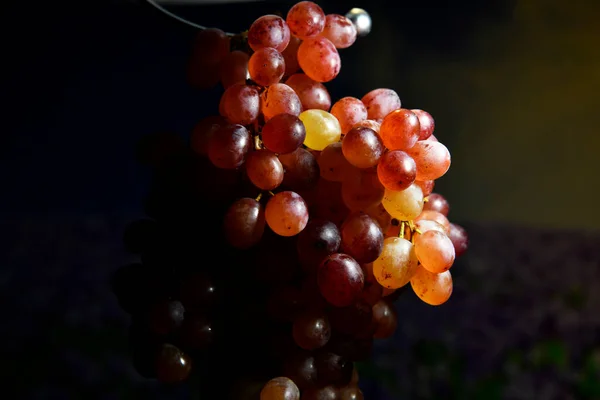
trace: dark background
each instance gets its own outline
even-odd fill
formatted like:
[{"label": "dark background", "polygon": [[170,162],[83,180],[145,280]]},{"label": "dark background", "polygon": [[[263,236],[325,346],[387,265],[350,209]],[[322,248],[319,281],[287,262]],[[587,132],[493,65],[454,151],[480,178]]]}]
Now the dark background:
[{"label": "dark background", "polygon": [[[396,338],[385,342],[363,374],[368,399],[431,398],[518,398],[527,399],[600,398],[590,382],[598,382],[599,275],[600,257],[597,154],[600,149],[597,106],[600,102],[599,3],[592,1],[440,1],[319,2],[327,13],[344,13],[352,6],[367,8],[374,21],[373,32],[342,53],[342,74],[328,85],[333,98],[360,96],[377,87],[395,88],[406,107],[427,109],[436,119],[436,135],[453,153],[453,167],[435,188],[451,202],[451,220],[465,224],[471,231],[472,251],[453,269],[456,291],[451,302],[440,308],[425,307],[409,293],[397,302],[403,320]],[[185,84],[184,67],[194,32],[135,2],[107,1],[103,3],[25,5],[9,6],[10,34],[4,36],[4,131],[0,137],[0,297],[4,316],[2,369],[10,384],[27,398],[155,398],[167,392],[137,378],[124,357],[127,320],[108,291],[107,276],[128,259],[119,245],[124,224],[141,215],[141,201],[148,184],[148,172],[136,164],[132,153],[139,138],[150,132],[169,129],[186,136],[201,117],[216,113],[219,91],[196,92]],[[238,33],[265,13],[285,12],[294,2],[264,2],[179,10],[199,23]],[[376,378],[379,389],[368,388]]]}]

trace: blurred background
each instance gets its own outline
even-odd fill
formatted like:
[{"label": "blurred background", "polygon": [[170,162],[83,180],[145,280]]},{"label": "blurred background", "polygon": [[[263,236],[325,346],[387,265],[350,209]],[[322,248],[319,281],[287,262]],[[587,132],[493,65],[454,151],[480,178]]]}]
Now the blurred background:
[{"label": "blurred background", "polygon": [[[379,343],[372,362],[360,368],[366,399],[600,399],[600,228],[599,185],[600,25],[600,3],[594,0],[490,0],[358,1],[319,1],[325,12],[345,14],[352,6],[367,9],[373,20],[372,32],[341,53],[343,67],[338,78],[327,85],[333,101],[345,96],[360,97],[379,86],[397,90],[405,107],[426,109],[436,118],[436,136],[451,149],[453,160],[450,172],[436,183],[436,191],[451,201],[450,219],[468,227],[472,248],[453,269],[455,293],[446,305],[432,309],[409,292],[396,301],[401,321],[396,337]],[[23,5],[6,6],[12,21],[10,34],[4,37],[5,130],[0,137],[0,300],[4,322],[0,328],[3,356],[0,363],[9,388],[25,398],[66,399],[174,398],[185,395],[140,379],[128,363],[126,352],[127,318],[109,292],[108,277],[120,265],[131,260],[120,245],[124,225],[143,214],[141,202],[150,182],[148,172],[134,162],[135,143],[145,134],[167,129],[186,136],[202,117],[216,113],[220,91],[197,92],[186,85],[184,71],[194,31],[146,6],[142,0],[108,0],[98,3]],[[168,7],[195,22],[233,32],[245,31],[259,15],[287,11],[295,2],[264,2]]]}]

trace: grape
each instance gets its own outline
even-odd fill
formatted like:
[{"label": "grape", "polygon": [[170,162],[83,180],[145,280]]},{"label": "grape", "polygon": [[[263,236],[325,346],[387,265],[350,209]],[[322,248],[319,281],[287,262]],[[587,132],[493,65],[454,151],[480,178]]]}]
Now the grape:
[{"label": "grape", "polygon": [[364,277],[363,272],[360,266],[353,258],[348,255],[340,253],[331,254],[321,262],[318,271],[318,283],[321,294],[329,303],[337,307],[344,307],[349,305],[356,301],[360,295],[364,286]]},{"label": "grape", "polygon": [[281,83],[277,83],[268,87],[261,95],[262,107],[262,112],[266,122],[276,115],[283,113],[285,113],[297,116],[302,112],[302,105],[297,95],[291,87]]},{"label": "grape", "polygon": [[350,47],[355,41],[357,37],[357,30],[353,23],[347,17],[337,14],[328,14],[326,17],[324,29],[320,34],[328,39],[339,49]]},{"label": "grape", "polygon": [[270,295],[267,306],[269,315],[273,318],[282,321],[292,320],[301,311],[304,306],[302,293],[300,289],[292,285],[286,285],[278,288]]},{"label": "grape", "polygon": [[164,383],[177,383],[186,380],[189,375],[191,368],[191,360],[188,355],[184,353],[178,348],[170,344],[163,344],[159,350],[156,359],[156,375],[159,380]]},{"label": "grape", "polygon": [[341,185],[337,182],[332,182],[321,179],[313,190],[316,199],[311,208],[312,215],[315,217],[326,219],[331,221],[340,226],[350,212],[343,202],[341,194]]},{"label": "grape", "polygon": [[324,12],[318,5],[313,2],[307,1],[301,1],[293,6],[288,12],[286,19],[286,21],[292,34],[302,39],[319,35],[324,29],[326,18]]},{"label": "grape", "polygon": [[294,342],[300,347],[306,350],[313,350],[325,346],[331,337],[331,330],[330,323],[327,317],[323,312],[316,310],[308,310],[296,318],[293,323],[293,334]]},{"label": "grape", "polygon": [[374,131],[379,135],[381,124],[380,122],[374,120],[366,119],[364,120],[359,122],[353,125],[353,128],[363,127],[371,129]]},{"label": "grape", "polygon": [[341,129],[337,118],[331,114],[322,110],[315,109],[302,112],[299,116],[306,128],[306,137],[304,143],[308,148],[321,151],[331,144],[339,141],[341,136]]},{"label": "grape", "polygon": [[433,133],[435,125],[434,119],[432,117],[428,112],[418,109],[413,109],[412,112],[416,114],[419,120],[420,124],[420,129],[419,140],[425,140],[429,138]]},{"label": "grape", "polygon": [[281,154],[278,156],[285,170],[283,184],[290,189],[297,191],[309,189],[315,187],[319,180],[320,172],[318,163],[315,157],[310,152],[303,148],[299,148],[291,153],[285,154]]},{"label": "grape", "polygon": [[193,55],[188,62],[186,69],[186,73],[187,83],[194,88],[201,90],[209,89],[214,87],[219,83],[220,77],[220,63],[207,63],[202,57],[202,55]]},{"label": "grape", "polygon": [[433,142],[438,142],[438,139],[433,134],[426,140],[435,141]]},{"label": "grape", "polygon": [[292,88],[297,94],[300,99],[304,110],[317,109],[328,111],[331,106],[331,100],[330,95],[326,87],[321,83],[315,81],[303,73],[298,73],[291,76],[286,80],[286,84]]},{"label": "grape", "polygon": [[393,289],[399,288],[407,284],[415,273],[418,266],[418,260],[416,256],[413,244],[409,241],[405,239],[396,237],[389,237],[384,240],[383,249],[378,259],[373,262],[373,273],[379,284],[386,288]]},{"label": "grape", "polygon": [[354,167],[347,161],[343,153],[342,144],[341,142],[336,142],[327,146],[319,155],[318,161],[321,177],[327,180],[335,182],[341,182],[348,177],[353,175],[354,171]]},{"label": "grape", "polygon": [[157,224],[155,221],[148,219],[142,219],[131,222],[126,228],[123,236],[123,240],[126,250],[134,254],[139,254],[150,247],[156,244],[159,236],[159,232]]},{"label": "grape", "polygon": [[287,47],[283,50],[282,54],[284,58],[285,68],[285,72],[284,76],[290,76],[297,72],[300,68],[297,58],[297,51],[301,43],[301,40],[295,36],[291,36],[290,41]]},{"label": "grape", "polygon": [[303,144],[306,135],[306,131],[303,122],[297,117],[290,114],[279,114],[270,119],[263,127],[261,134],[263,145],[269,150],[276,153],[284,154],[293,152]]},{"label": "grape", "polygon": [[341,60],[338,52],[334,45],[329,40],[324,37],[308,38],[302,42],[298,50],[298,61],[300,66],[306,75],[318,82],[328,82],[332,80],[338,75],[341,68]]},{"label": "grape", "polygon": [[359,336],[362,331],[371,324],[373,314],[371,305],[361,299],[349,306],[339,308],[337,307],[330,309],[329,316],[334,332],[340,333],[353,336]]},{"label": "grape", "polygon": [[234,247],[242,249],[247,249],[257,244],[262,238],[265,226],[265,213],[264,209],[259,202],[251,198],[242,198],[233,203],[228,210],[225,216],[224,223],[224,229],[227,242]]},{"label": "grape", "polygon": [[163,166],[165,163],[181,154],[185,148],[185,144],[181,136],[171,132],[156,132],[156,133],[144,136],[137,144],[136,155],[138,160],[141,164],[157,168]]},{"label": "grape", "polygon": [[427,196],[432,193],[433,189],[435,185],[435,181],[433,180],[429,180],[423,181],[415,180],[415,184],[417,184],[422,190],[424,196]]},{"label": "grape", "polygon": [[447,148],[442,143],[428,140],[418,142],[406,152],[415,160],[417,167],[417,172],[416,176],[418,180],[434,180],[439,178],[447,172],[450,166],[451,160],[450,154]]},{"label": "grape", "polygon": [[355,173],[349,174],[342,183],[341,193],[344,204],[351,210],[356,211],[367,209],[381,203],[385,190],[379,181],[376,173],[372,170],[360,170]]},{"label": "grape", "polygon": [[383,197],[382,204],[391,216],[401,221],[408,221],[414,219],[421,214],[423,207],[423,197],[422,192],[419,186],[413,184],[403,191],[393,191],[386,189]]},{"label": "grape", "polygon": [[192,311],[192,312],[200,310],[205,311],[216,303],[218,291],[213,281],[203,274],[199,273],[188,277],[181,283],[179,290],[181,301],[187,311]]},{"label": "grape", "polygon": [[468,238],[467,233],[465,229],[459,225],[450,222],[450,228],[448,232],[448,236],[454,245],[456,258],[465,253],[468,247]]},{"label": "grape", "polygon": [[386,189],[397,191],[402,191],[412,185],[415,180],[417,169],[415,161],[405,152],[398,150],[394,150],[386,153],[381,158],[377,167],[377,172],[379,180]]},{"label": "grape", "polygon": [[224,31],[216,28],[208,28],[199,31],[196,36],[193,44],[192,55],[202,59],[205,64],[217,64],[225,58],[229,52],[230,44],[230,39]]},{"label": "grape", "polygon": [[431,230],[415,237],[415,253],[422,266],[429,271],[435,273],[440,273],[449,269],[452,265],[455,258],[455,252],[453,243],[446,234],[435,230]]},{"label": "grape", "polygon": [[150,324],[154,332],[159,335],[166,335],[172,332],[182,324],[185,310],[181,302],[176,300],[172,300],[168,301],[163,301],[155,305],[152,309],[150,315]]},{"label": "grape", "polygon": [[431,193],[428,197],[428,201],[424,205],[424,210],[436,211],[446,216],[448,215],[449,211],[449,204],[447,200],[441,195],[436,193]]},{"label": "grape", "polygon": [[362,212],[357,212],[350,215],[344,222],[341,228],[341,232],[342,240],[341,245],[342,251],[354,258],[358,263],[369,263],[375,261],[381,253],[383,248],[384,237],[378,224],[369,216]]},{"label": "grape", "polygon": [[264,190],[272,190],[279,186],[283,180],[284,174],[284,170],[280,161],[274,153],[268,150],[258,150],[250,153],[246,160],[246,171],[251,182],[258,188]]},{"label": "grape", "polygon": [[383,287],[378,283],[376,279],[373,275],[373,264],[371,263],[361,265],[363,272],[365,276],[365,284],[361,298],[363,301],[372,306],[378,302],[383,296]]},{"label": "grape", "polygon": [[275,15],[264,15],[253,22],[248,31],[247,36],[248,44],[252,50],[257,51],[263,48],[272,48],[280,52],[284,51],[290,41],[290,30],[283,18]]},{"label": "grape", "polygon": [[319,351],[315,356],[314,361],[317,374],[317,383],[321,386],[333,385],[334,386],[344,386],[348,384],[352,377],[353,363],[337,354],[327,351]]},{"label": "grape", "polygon": [[380,88],[368,92],[361,100],[367,108],[368,115],[368,119],[373,120],[383,120],[387,115],[393,111],[401,108],[401,102],[397,93],[390,89]]},{"label": "grape", "polygon": [[382,299],[372,307],[374,330],[375,332],[373,336],[375,338],[388,338],[392,336],[396,330],[398,323],[398,317],[394,306],[388,300]]},{"label": "grape", "polygon": [[217,130],[223,126],[230,124],[224,116],[210,116],[209,117],[203,118],[194,128],[191,135],[190,142],[191,147],[194,152],[201,155],[207,155],[208,151],[208,144],[210,139]]},{"label": "grape", "polygon": [[300,400],[300,391],[293,381],[286,377],[278,377],[267,382],[261,391],[260,396],[260,400]]},{"label": "grape", "polygon": [[217,167],[227,169],[234,169],[242,165],[251,146],[252,142],[251,137],[248,131],[244,126],[237,125],[230,125],[219,128],[214,134],[209,141],[208,150],[208,155],[211,162]]},{"label": "grape", "polygon": [[316,370],[313,357],[310,352],[301,350],[294,353],[286,359],[283,369],[285,375],[295,382],[298,387],[302,390],[314,386],[316,381]]},{"label": "grape", "polygon": [[436,222],[437,221],[422,219],[424,220],[417,220],[415,221],[415,225],[419,230],[422,233],[432,230],[438,231],[445,234],[446,230],[445,229],[440,223]]},{"label": "grape", "polygon": [[293,236],[301,232],[307,224],[309,216],[307,206],[301,196],[294,192],[290,191],[285,191],[276,194],[268,201],[265,213],[266,222],[273,231],[279,235],[284,236]]},{"label": "grape", "polygon": [[440,213],[436,211],[430,210],[425,210],[419,214],[415,221],[424,220],[429,220],[434,221],[440,224],[444,229],[444,233],[448,233],[450,229],[450,223],[447,217]]},{"label": "grape", "polygon": [[317,267],[325,257],[338,251],[341,243],[341,235],[339,230],[335,224],[329,221],[316,219],[312,219],[307,225],[305,229],[299,234],[297,242],[297,249],[299,257],[303,261],[303,265]]},{"label": "grape", "polygon": [[339,394],[338,389],[333,386],[327,386],[320,388],[313,388],[306,391],[302,395],[302,400],[339,400]]},{"label": "grape", "polygon": [[345,134],[362,121],[366,121],[367,115],[367,110],[364,104],[359,99],[352,97],[344,97],[336,102],[331,109],[331,113],[338,119],[343,134]]},{"label": "grape", "polygon": [[385,209],[381,202],[380,202],[375,205],[369,207],[365,209],[366,213],[377,222],[382,232],[387,232],[391,225],[391,221],[392,219],[388,212]]},{"label": "grape", "polygon": [[231,52],[224,58],[220,67],[220,80],[224,88],[226,89],[235,84],[244,84],[248,77],[248,67],[249,57],[247,53],[237,50]]},{"label": "grape", "polygon": [[377,165],[384,153],[384,147],[382,142],[376,132],[370,128],[352,128],[343,138],[342,145],[343,154],[350,164],[358,168],[369,168]]},{"label": "grape", "polygon": [[219,113],[228,119],[232,124],[247,125],[252,124],[257,120],[260,110],[260,98],[258,90],[255,86],[240,84],[234,84],[225,90],[221,98],[219,106]]},{"label": "grape", "polygon": [[283,76],[285,69],[284,57],[275,49],[268,47],[264,47],[254,52],[250,58],[248,64],[248,69],[251,79],[258,84],[262,86],[269,86],[279,82]]},{"label": "grape", "polygon": [[339,400],[364,400],[364,397],[362,391],[356,386],[350,386],[341,390],[339,397]]},{"label": "grape", "polygon": [[357,370],[356,367],[354,367],[352,377],[350,383],[350,385],[357,385],[359,381],[359,375]]},{"label": "grape", "polygon": [[195,351],[207,350],[214,341],[214,332],[212,324],[204,318],[197,315],[186,315],[186,317],[181,328],[180,339],[183,346],[187,349]]},{"label": "grape", "polygon": [[433,273],[420,266],[411,280],[411,285],[413,290],[418,297],[426,303],[435,306],[445,303],[451,296],[453,289],[453,284],[450,271],[446,271],[439,274]]},{"label": "grape", "polygon": [[380,134],[384,144],[389,150],[407,150],[413,147],[418,140],[420,133],[420,126],[418,118],[412,111],[405,109],[398,109],[389,113],[384,119],[381,125]]}]

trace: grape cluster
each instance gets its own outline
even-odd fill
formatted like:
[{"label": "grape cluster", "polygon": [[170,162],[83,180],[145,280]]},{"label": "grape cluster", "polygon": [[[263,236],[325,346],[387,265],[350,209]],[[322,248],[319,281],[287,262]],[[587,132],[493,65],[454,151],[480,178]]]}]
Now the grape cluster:
[{"label": "grape cluster", "polygon": [[[146,137],[139,147],[140,161],[154,168],[154,179],[145,207],[149,218],[133,222],[125,231],[125,244],[130,251],[140,255],[141,262],[119,269],[112,283],[121,307],[132,315],[131,344],[133,362],[141,375],[172,384],[188,380],[198,382],[207,398],[259,398],[263,400],[362,399],[354,362],[368,359],[374,339],[393,336],[398,318],[392,303],[409,285],[424,302],[437,306],[447,301],[452,293],[451,265],[468,248],[466,230],[448,220],[449,204],[443,196],[432,192],[435,181],[450,169],[450,151],[433,136],[434,120],[426,111],[402,108],[398,94],[390,89],[375,89],[361,98],[345,97],[333,103],[325,85],[339,74],[341,63],[338,51],[355,43],[358,29],[347,16],[327,14],[314,2],[302,1],[291,8],[286,19],[272,14],[258,18],[245,34],[232,38],[216,28],[199,32],[188,69],[191,84],[205,88],[221,83],[224,89],[219,106],[220,115],[203,118],[194,129],[189,146],[175,134],[159,133]],[[223,376],[232,384],[223,386]]]}]

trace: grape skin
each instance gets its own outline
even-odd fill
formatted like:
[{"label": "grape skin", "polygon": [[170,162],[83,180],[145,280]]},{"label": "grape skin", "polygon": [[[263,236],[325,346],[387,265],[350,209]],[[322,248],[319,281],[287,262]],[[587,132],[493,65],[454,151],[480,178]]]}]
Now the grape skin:
[{"label": "grape skin", "polygon": [[351,256],[341,253],[335,253],[324,259],[318,269],[318,283],[321,294],[329,303],[337,307],[344,307],[349,305],[356,301],[360,295],[364,286],[364,276],[359,264]]},{"label": "grape skin", "polygon": [[260,396],[260,400],[300,400],[300,391],[293,381],[286,377],[277,377],[267,382],[261,391]]},{"label": "grape skin", "polygon": [[285,62],[283,56],[275,49],[269,47],[265,47],[256,51],[250,58],[248,64],[248,69],[251,79],[258,84],[262,86],[269,86],[279,82],[283,76],[285,71]]},{"label": "grape skin", "polygon": [[258,90],[255,86],[246,85],[242,83],[238,83],[233,85],[226,89],[221,98],[219,106],[219,113],[226,118],[233,124],[246,125],[250,125],[256,121],[260,112],[260,96]]},{"label": "grape skin", "polygon": [[247,129],[240,125],[230,125],[219,128],[210,139],[208,147],[208,155],[211,162],[217,167],[225,169],[233,169],[237,168],[243,164],[247,154],[251,147],[251,138]]},{"label": "grape skin", "polygon": [[281,154],[285,154],[293,152],[301,146],[306,136],[306,131],[304,125],[300,119],[293,115],[284,113],[275,116],[264,124],[261,134],[262,142],[265,147],[273,152]]},{"label": "grape skin", "polygon": [[378,259],[373,262],[373,275],[383,287],[391,289],[397,289],[407,284],[416,272],[418,265],[418,260],[415,253],[413,244],[409,241],[405,239],[397,237],[389,237],[384,240],[383,249]]},{"label": "grape skin", "polygon": [[267,47],[273,48],[279,52],[284,51],[288,45],[291,36],[289,27],[283,18],[275,15],[264,15],[253,22],[248,31],[248,45],[255,51]]},{"label": "grape skin", "polygon": [[265,212],[265,218],[267,223],[272,230],[279,235],[284,236],[293,236],[298,234],[304,229],[308,222],[309,216],[307,206],[301,196],[294,192],[290,191],[284,191],[276,194],[268,201]]},{"label": "grape skin", "polygon": [[[367,121],[367,109],[363,102],[356,98],[348,96],[340,99],[335,103],[331,109],[331,113],[337,118],[340,124],[343,134],[345,134],[358,124],[364,121]],[[376,130],[369,126],[365,126],[377,132],[379,129]]]},{"label": "grape skin", "polygon": [[407,152],[415,161],[417,168],[416,180],[434,180],[443,176],[449,169],[451,161],[450,152],[442,143],[429,140],[425,140],[423,141],[419,141],[411,148]]},{"label": "grape skin", "polygon": [[323,110],[312,109],[302,112],[299,117],[305,125],[306,133],[306,137],[304,143],[309,149],[321,151],[325,149],[329,145],[340,141],[341,133],[341,128],[336,117],[329,113]]},{"label": "grape skin", "polygon": [[247,249],[257,244],[263,236],[265,225],[265,216],[264,209],[260,203],[254,199],[250,198],[241,198],[231,205],[226,214],[224,220],[224,228],[226,239],[231,246],[241,249]]},{"label": "grape skin", "polygon": [[454,246],[452,242],[445,233],[434,230],[430,230],[420,235],[417,235],[415,239],[415,253],[422,266],[429,271],[435,273],[441,273],[451,268],[455,258],[455,253]]},{"label": "grape skin", "polygon": [[281,83],[277,83],[270,86],[261,94],[260,99],[262,104],[261,108],[265,121],[268,121],[275,116],[279,114],[285,113],[297,116],[302,112],[302,105],[295,91],[287,85]]},{"label": "grape skin", "polygon": [[421,214],[424,202],[422,192],[419,186],[413,184],[403,191],[392,191],[386,188],[382,203],[383,205],[390,215],[400,221],[406,221],[413,220]]},{"label": "grape skin", "polygon": [[411,280],[411,285],[413,290],[418,297],[426,303],[433,306],[438,306],[449,300],[453,290],[453,286],[452,277],[450,271],[446,271],[439,274],[436,274],[428,271],[419,265],[415,274]]},{"label": "grape skin", "polygon": [[304,110],[316,109],[320,109],[325,111],[329,111],[331,104],[331,98],[327,89],[323,84],[312,79],[305,74],[301,73],[297,73],[288,78],[285,83],[293,89],[297,94],[302,104]]},{"label": "grape skin", "polygon": [[323,37],[317,37],[304,40],[298,50],[298,62],[304,73],[312,79],[318,82],[328,82],[332,80],[339,74],[341,67],[341,60],[338,52],[334,45],[327,39]]},{"label": "grape skin", "polygon": [[310,1],[302,1],[295,4],[288,12],[286,20],[292,34],[302,39],[304,39],[318,35],[323,31],[326,19],[324,12],[318,5]]},{"label": "grape skin", "polygon": [[246,172],[251,182],[258,188],[264,190],[272,190],[276,188],[282,183],[284,175],[284,170],[280,161],[274,153],[268,150],[259,150],[250,153],[246,160]]},{"label": "grape skin", "polygon": [[350,47],[355,41],[357,37],[357,30],[353,23],[347,17],[337,14],[328,14],[326,17],[325,25],[321,35],[327,38],[339,49]]},{"label": "grape skin", "polygon": [[367,108],[368,116],[368,120],[382,120],[391,112],[401,108],[401,102],[397,93],[393,90],[385,88],[378,89],[374,89],[363,96],[361,100]]}]

